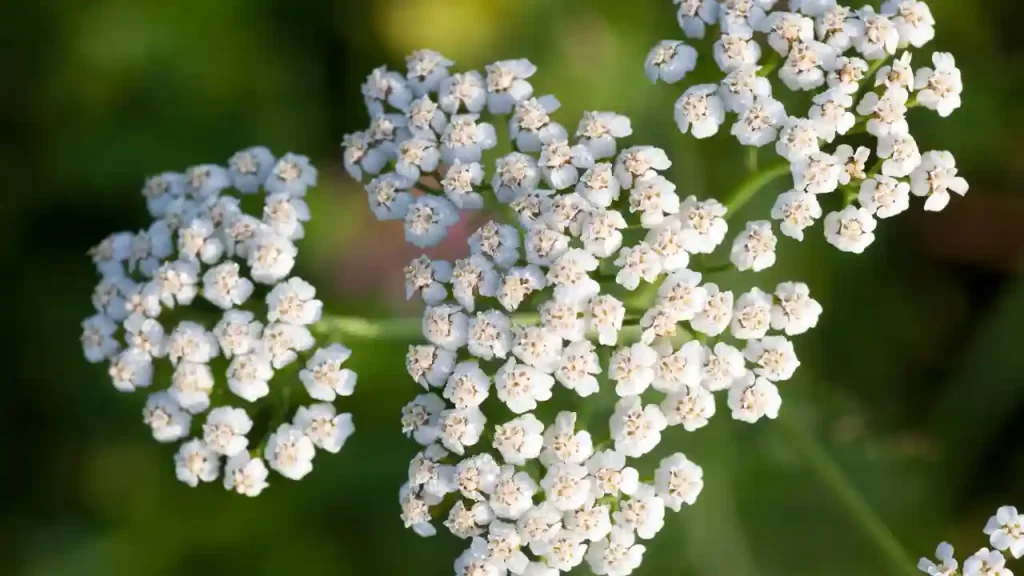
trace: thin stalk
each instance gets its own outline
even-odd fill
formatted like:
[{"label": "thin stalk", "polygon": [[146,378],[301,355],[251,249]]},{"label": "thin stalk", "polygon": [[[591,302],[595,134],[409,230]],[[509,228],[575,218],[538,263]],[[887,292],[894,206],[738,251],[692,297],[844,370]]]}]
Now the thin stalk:
[{"label": "thin stalk", "polygon": [[824,449],[805,430],[794,423],[788,418],[782,417],[774,424],[784,433],[792,447],[796,450],[830,490],[845,510],[891,565],[894,573],[912,576],[917,574],[916,564],[889,528],[877,515],[863,496],[846,476],[839,466]]},{"label": "thin stalk", "polygon": [[749,146],[746,155],[746,167],[749,173],[753,174],[758,171],[758,155],[760,148],[756,146]]},{"label": "thin stalk", "polygon": [[742,183],[733,192],[724,203],[728,211],[725,217],[727,219],[732,215],[739,211],[744,205],[752,199],[755,194],[774,179],[791,172],[789,163],[782,163],[768,168],[754,174]]}]

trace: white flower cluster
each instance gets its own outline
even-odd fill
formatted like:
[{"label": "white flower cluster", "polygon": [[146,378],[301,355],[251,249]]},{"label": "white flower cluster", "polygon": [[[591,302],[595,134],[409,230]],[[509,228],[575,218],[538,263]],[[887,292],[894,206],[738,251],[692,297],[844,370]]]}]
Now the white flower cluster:
[{"label": "white flower cluster", "polygon": [[964,561],[961,572],[959,563],[954,556],[954,547],[945,541],[937,547],[935,554],[937,562],[927,558],[921,558],[918,564],[918,570],[930,576],[1013,576],[1013,572],[1006,566],[1006,558],[1002,552],[1008,552],[1015,560],[1024,557],[1024,515],[1019,514],[1016,508],[1011,506],[1002,506],[988,521],[983,532],[989,536],[992,549],[982,548]]},{"label": "white flower cluster", "polygon": [[[736,116],[730,131],[742,145],[760,147],[774,143],[776,153],[790,165],[794,188],[780,195],[770,213],[782,234],[802,241],[803,231],[824,215],[818,196],[839,191],[843,203],[823,217],[825,239],[843,252],[861,253],[873,242],[877,219],[889,218],[909,209],[910,195],[925,197],[924,210],[940,211],[948,204],[951,192],[964,196],[969,185],[958,173],[952,153],[942,151],[921,152],[908,126],[907,111],[920,105],[946,117],[961,105],[962,79],[951,53],[933,53],[931,65],[912,69],[912,48],[920,48],[933,39],[935,21],[927,4],[918,0],[885,0],[879,13],[870,5],[854,10],[831,0],[789,1],[790,12],[773,10],[776,0],[674,0],[681,29],[688,38],[704,38],[708,26],[717,24],[720,33],[714,44],[714,59],[725,76],[721,83],[690,86],[675,103],[675,119],[681,131],[702,139],[716,134],[731,113]],[[671,83],[681,81],[696,65],[697,51],[678,40],[657,43],[644,64],[649,78]],[[768,246],[775,246],[770,223],[762,220],[735,240],[747,248],[732,254],[739,268],[759,270],[772,264]],[[807,114],[791,113],[773,95],[772,73],[778,66],[778,81],[792,92],[812,92]],[[752,241],[762,258],[750,255]],[[877,159],[870,163],[872,148]]]},{"label": "white flower cluster", "polygon": [[[298,251],[294,242],[302,238],[310,213],[304,197],[317,180],[317,172],[306,157],[289,153],[277,159],[266,147],[252,147],[230,157],[227,167],[210,164],[195,166],[182,173],[166,172],[148,179],[142,191],[152,222],[146,230],[114,233],[89,252],[101,277],[92,298],[96,313],[83,322],[82,346],[88,361],[107,364],[115,388],[125,393],[152,386],[159,359],[166,359],[170,367],[170,387],[148,395],[142,418],[159,443],[183,441],[174,459],[178,479],[191,486],[216,480],[222,473],[225,489],[255,497],[267,486],[268,466],[284,477],[297,480],[310,472],[316,448],[336,453],[354,430],[350,414],[338,414],[333,403],[337,395],[351,395],[357,375],[341,367],[351,352],[338,343],[312,351],[317,343],[309,328],[320,319],[322,306],[312,285],[291,274]],[[287,420],[289,390],[298,384],[280,380],[271,387],[272,378],[301,357],[308,359],[298,378],[316,403],[298,408],[292,420]],[[265,408],[282,416],[263,418]],[[245,212],[259,210],[261,218]],[[224,374],[219,385],[215,373]],[[194,417],[206,413],[204,422]]]},{"label": "white flower cluster", "polygon": [[[611,112],[586,112],[571,142],[567,130],[551,117],[558,104],[552,96],[536,97],[528,80],[536,68],[524,59],[487,65],[486,74],[450,72],[451,61],[426,49],[407,57],[408,73],[375,69],[362,88],[371,117],[370,129],[344,138],[345,162],[350,174],[365,184],[371,209],[380,219],[404,219],[407,240],[418,247],[437,244],[464,211],[491,205],[512,212],[516,225],[490,221],[470,235],[468,255],[453,262],[417,257],[405,269],[407,295],[425,300],[422,328],[426,343],[410,347],[405,363],[411,376],[425,390],[402,410],[402,430],[424,448],[410,463],[408,480],[399,493],[404,524],[424,536],[435,534],[434,518],[470,545],[455,563],[456,575],[555,574],[587,563],[594,574],[627,575],[641,563],[643,544],[663,527],[665,510],[693,503],[703,487],[703,470],[680,453],[664,459],[652,474],[643,475],[628,462],[652,452],[669,425],[697,431],[716,411],[715,392],[722,392],[733,418],[747,422],[776,417],[782,403],[776,383],[790,379],[799,364],[790,337],[814,328],[822,309],[802,283],[783,282],[772,293],[756,289],[737,295],[689,268],[691,255],[712,253],[727,234],[726,208],[716,200],[680,199],[675,186],[661,174],[672,164],[663,150],[650,146],[620,147],[617,140],[632,134],[628,118]],[[612,388],[618,400],[606,428],[567,410],[548,423],[540,420],[538,407],[556,394],[590,396]],[[753,223],[747,230],[748,242],[732,251],[751,269],[765,268],[775,256],[770,229]],[[484,110],[508,117],[509,142],[498,142],[493,124],[482,121]],[[512,151],[494,153],[492,176],[486,176],[484,153],[505,143]],[[631,291],[647,295],[651,303],[637,310],[626,305]],[[484,413],[512,413],[496,422]]]}]

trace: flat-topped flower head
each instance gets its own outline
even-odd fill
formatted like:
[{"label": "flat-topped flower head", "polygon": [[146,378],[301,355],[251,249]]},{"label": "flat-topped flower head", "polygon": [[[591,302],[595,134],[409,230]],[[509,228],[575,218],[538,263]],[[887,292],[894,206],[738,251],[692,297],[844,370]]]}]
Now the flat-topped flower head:
[{"label": "flat-topped flower head", "polygon": [[969,186],[965,179],[959,176],[953,155],[946,151],[924,153],[921,163],[910,175],[911,179],[910,190],[914,195],[926,197],[924,209],[928,211],[940,211],[947,206],[950,198],[949,191],[963,196],[967,193]]},{"label": "flat-topped flower head", "polygon": [[680,81],[697,66],[697,51],[692,47],[687,45],[680,41],[670,40],[663,40],[652,48],[646,58],[644,66],[647,77],[653,82],[660,80],[672,84]]}]

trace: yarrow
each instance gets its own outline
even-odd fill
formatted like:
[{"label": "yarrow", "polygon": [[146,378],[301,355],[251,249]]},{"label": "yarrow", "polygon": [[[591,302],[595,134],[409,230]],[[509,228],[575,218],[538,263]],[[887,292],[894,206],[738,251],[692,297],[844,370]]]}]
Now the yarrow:
[{"label": "yarrow", "polygon": [[922,557],[918,564],[918,570],[930,576],[1013,576],[1013,572],[1006,566],[1007,560],[1005,553],[1015,559],[1024,558],[1024,516],[1019,515],[1016,508],[1011,506],[1001,506],[988,521],[984,528],[983,532],[990,537],[991,550],[983,547],[965,560],[961,566],[954,554],[954,547],[946,542],[940,543],[935,552],[935,560]]},{"label": "yarrow", "polygon": [[[740,293],[707,280],[692,263],[695,255],[710,255],[727,240],[729,209],[719,201],[680,194],[664,173],[672,163],[662,148],[621,142],[633,132],[628,118],[610,111],[586,112],[573,136],[555,117],[559,102],[552,96],[536,96],[529,80],[536,68],[524,59],[490,64],[484,73],[451,71],[452,62],[435,52],[421,51],[410,57],[408,73],[373,70],[368,85],[386,77],[389,88],[369,103],[370,128],[343,139],[348,174],[364,183],[371,210],[380,220],[405,219],[407,240],[418,247],[438,244],[465,211],[482,210],[508,216],[488,221],[469,235],[464,256],[452,262],[418,256],[405,267],[406,294],[424,300],[423,342],[409,347],[405,366],[421,391],[401,412],[401,430],[421,447],[399,492],[402,522],[421,536],[432,536],[441,524],[468,546],[455,562],[456,574],[556,574],[586,564],[594,574],[629,574],[640,565],[647,541],[663,528],[666,509],[677,511],[696,502],[704,484],[702,468],[679,452],[663,459],[658,467],[641,474],[633,460],[653,451],[670,425],[698,431],[716,414],[716,395],[732,417],[745,423],[778,416],[781,404],[778,385],[792,377],[799,363],[791,338],[814,328],[822,311],[805,284],[793,281]],[[760,271],[774,264],[777,240],[768,222],[752,222],[732,247],[731,262],[740,270]],[[714,87],[701,87],[677,110],[697,135],[716,130],[726,111]],[[467,114],[483,139],[472,141],[473,151],[409,168],[402,149],[442,147],[467,124]],[[562,411],[548,420],[543,405],[556,396],[585,398],[602,394],[617,398],[613,411],[599,422],[576,411]],[[649,74],[667,79],[686,72],[691,50],[667,43],[649,59]],[[826,188],[816,165],[807,164],[806,179]],[[508,123],[508,138],[500,143],[492,137],[499,122]],[[437,78],[437,88],[416,87],[424,72]],[[386,122],[391,126],[386,147],[374,128]],[[836,162],[829,175],[838,181],[841,170]],[[418,100],[387,96],[409,92]]]},{"label": "yarrow", "polygon": [[[969,186],[959,174],[950,151],[921,152],[908,124],[908,112],[922,106],[946,118],[961,105],[962,80],[952,54],[934,52],[930,67],[913,59],[913,51],[933,40],[935,21],[926,3],[918,0],[886,0],[878,11],[868,5],[854,10],[831,0],[790,1],[786,12],[772,2],[754,1],[674,0],[681,30],[690,39],[705,38],[708,27],[718,24],[721,31],[712,54],[724,76],[720,83],[690,86],[677,100],[674,112],[679,129],[698,138],[712,137],[733,113],[736,117],[730,131],[742,145],[759,148],[774,143],[776,152],[792,168],[793,188],[779,196],[771,215],[781,234],[802,241],[805,230],[823,217],[826,241],[844,252],[862,253],[874,240],[878,220],[894,216],[910,208],[910,194],[926,198],[923,209],[938,212],[948,204],[951,192],[964,196]],[[650,51],[644,66],[651,81],[679,82],[695,65],[698,52],[681,40],[662,40]],[[770,221],[751,223],[735,241],[732,260],[742,269],[760,270],[775,261],[767,246],[774,245]],[[809,112],[788,111],[772,93],[781,86],[771,81],[775,71],[781,84],[793,92],[811,92]],[[752,253],[752,241],[763,255],[760,259]],[[840,199],[828,200],[833,191]]]},{"label": "yarrow", "polygon": [[[333,401],[354,392],[356,373],[342,367],[351,352],[338,343],[319,348],[311,330],[321,318],[322,304],[313,285],[291,274],[310,213],[304,197],[317,180],[317,171],[306,157],[290,153],[277,158],[265,147],[253,147],[234,154],[224,167],[207,163],[180,173],[166,172],[147,179],[142,191],[152,222],[145,230],[112,234],[89,252],[101,277],[92,298],[96,313],[83,322],[82,344],[87,361],[107,364],[115,388],[124,393],[155,386],[159,360],[168,360],[169,387],[149,394],[143,409],[143,420],[159,443],[183,441],[174,459],[177,478],[191,487],[222,478],[225,489],[255,497],[268,486],[269,469],[296,481],[310,472],[317,449],[336,453],[354,431],[351,415],[338,413]],[[299,407],[292,418],[289,398],[300,382],[315,403]],[[391,94],[391,101],[404,102],[404,96]],[[276,380],[276,372],[290,372]]]}]

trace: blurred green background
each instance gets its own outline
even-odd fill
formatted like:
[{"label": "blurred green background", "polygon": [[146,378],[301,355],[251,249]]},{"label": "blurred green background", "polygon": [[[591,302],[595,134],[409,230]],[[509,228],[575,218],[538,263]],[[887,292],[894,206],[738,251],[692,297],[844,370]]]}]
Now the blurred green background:
[{"label": "blurred green background", "polygon": [[[372,221],[363,192],[340,170],[340,137],[367,124],[358,85],[381,62],[402,69],[402,55],[420,46],[438,49],[467,70],[500,58],[527,57],[540,66],[534,85],[564,102],[557,119],[573,127],[584,109],[609,109],[632,116],[636,142],[662,146],[675,162],[670,174],[685,195],[724,196],[741,176],[742,152],[728,136],[697,144],[670,123],[671,105],[684,86],[650,86],[643,77],[642,60],[654,41],[680,37],[669,0],[400,0],[40,1],[8,7],[0,24],[4,85],[0,92],[2,200],[0,240],[7,325],[0,473],[0,574],[448,574],[462,543],[447,535],[424,541],[401,527],[396,495],[416,446],[399,434],[399,408],[418,392],[402,367],[405,344],[349,340],[361,384],[344,406],[356,415],[357,434],[338,456],[317,458],[314,473],[298,484],[273,476],[271,489],[254,501],[227,494],[218,483],[191,490],[174,480],[171,447],[155,444],[139,418],[144,395],[117,394],[102,367],[85,364],[77,341],[95,278],[86,250],[112,230],[142,228],[147,219],[139,191],[145,175],[225,159],[253,143],[309,154],[321,169],[321,184],[311,198],[314,220],[302,248],[300,272],[314,280],[331,311],[375,315],[417,314],[418,306],[403,303],[400,268],[414,252],[401,241],[400,225]],[[910,118],[922,149],[950,149],[973,187],[939,216],[916,211],[881,224],[877,241],[863,257],[837,253],[820,240],[820,227],[802,245],[783,240],[778,265],[755,279],[765,288],[782,279],[805,279],[826,310],[819,328],[796,342],[804,367],[783,388],[781,420],[748,427],[721,417],[699,433],[670,432],[660,452],[681,450],[705,467],[706,488],[697,505],[669,518],[637,574],[722,575],[905,574],[896,559],[931,554],[937,541],[948,538],[965,556],[986,543],[980,528],[999,504],[1024,504],[1024,355],[1020,351],[1024,293],[1020,275],[1022,217],[1024,44],[1017,28],[1024,14],[1018,0],[930,0],[939,23],[937,39],[916,59],[919,66],[935,48],[955,52],[967,86],[963,107],[947,122],[919,109]],[[763,193],[743,213],[766,215],[773,194]],[[456,239],[435,252],[459,257],[465,246]],[[694,81],[713,78],[707,51]],[[873,513],[892,529],[893,540],[870,518]]]}]

